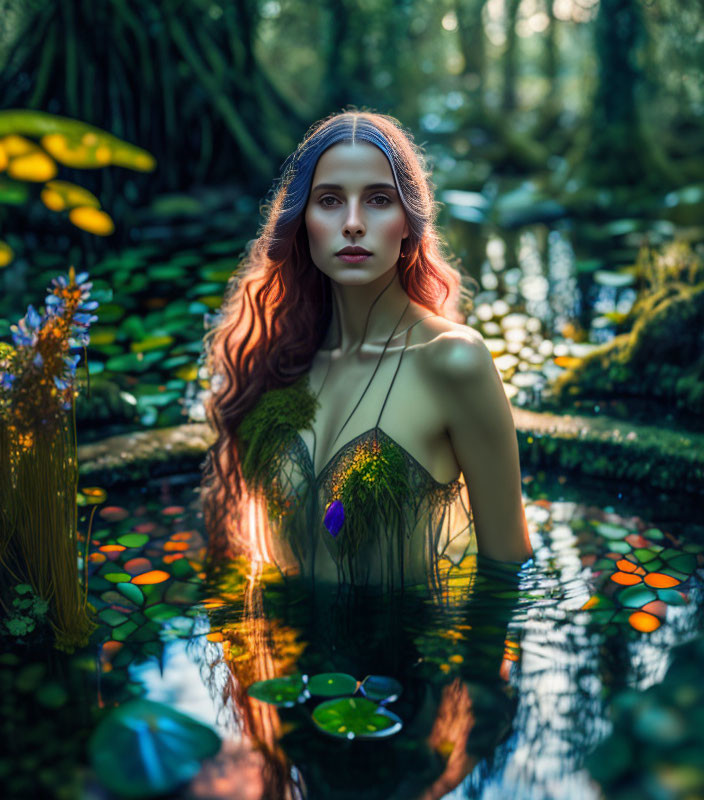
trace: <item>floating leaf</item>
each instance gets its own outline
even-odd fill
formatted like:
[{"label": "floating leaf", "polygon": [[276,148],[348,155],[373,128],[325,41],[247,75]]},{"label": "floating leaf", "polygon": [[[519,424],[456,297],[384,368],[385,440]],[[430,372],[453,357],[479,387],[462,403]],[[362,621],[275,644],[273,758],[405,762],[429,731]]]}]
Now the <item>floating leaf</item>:
[{"label": "floating leaf", "polygon": [[323,673],[310,677],[308,683],[308,690],[313,695],[330,697],[354,694],[357,688],[357,680],[351,675],[344,673]]},{"label": "floating leaf", "polygon": [[637,630],[643,632],[651,632],[657,629],[661,624],[659,619],[653,615],[642,611],[637,611],[629,616],[629,624]]},{"label": "floating leaf", "polygon": [[126,598],[138,606],[142,605],[144,601],[144,595],[140,589],[132,583],[124,582],[119,582],[116,587]]},{"label": "floating leaf", "polygon": [[117,539],[119,544],[129,548],[138,548],[143,546],[149,540],[149,536],[146,534],[134,533],[130,533],[122,536]]},{"label": "floating leaf", "polygon": [[657,589],[657,597],[668,605],[679,606],[685,605],[686,601],[685,599],[679,591],[672,589]]},{"label": "floating leaf", "polygon": [[629,534],[629,530],[621,526],[609,523],[600,523],[596,525],[596,532],[607,539],[614,540],[624,539]]},{"label": "floating leaf", "polygon": [[255,699],[280,707],[291,707],[307,699],[305,683],[302,675],[294,675],[255,682],[248,688],[247,693]]},{"label": "floating leaf", "polygon": [[313,721],[322,732],[337,738],[350,739],[362,739],[383,738],[394,734],[401,730],[402,722],[398,716],[368,699],[361,697],[350,697],[323,702],[315,708],[312,715]]},{"label": "floating leaf", "polygon": [[632,573],[617,572],[610,576],[610,578],[615,583],[628,586],[640,583],[642,579],[641,577]]},{"label": "floating leaf", "polygon": [[220,747],[220,738],[211,728],[163,704],[143,699],[136,699],[127,702],[110,712],[99,724],[91,737],[88,747],[92,766],[100,780],[110,791],[125,797],[143,797],[170,792],[193,777],[200,770],[200,761],[216,754]]},{"label": "floating leaf", "polygon": [[400,695],[402,691],[401,683],[393,678],[385,676],[370,675],[365,678],[360,686],[360,690],[368,699],[378,702],[394,702]]},{"label": "floating leaf", "polygon": [[640,608],[644,605],[656,599],[656,594],[642,585],[637,586],[632,586],[625,589],[618,594],[618,599],[621,604],[629,608]]},{"label": "floating leaf", "polygon": [[681,583],[678,579],[662,573],[649,573],[644,579],[645,583],[650,586],[658,589],[671,588]]},{"label": "floating leaf", "polygon": [[[170,574],[162,570],[154,570],[146,572],[134,576],[131,580],[132,583],[137,585],[162,583],[170,578]],[[129,580],[131,576],[127,575],[125,579]]]}]

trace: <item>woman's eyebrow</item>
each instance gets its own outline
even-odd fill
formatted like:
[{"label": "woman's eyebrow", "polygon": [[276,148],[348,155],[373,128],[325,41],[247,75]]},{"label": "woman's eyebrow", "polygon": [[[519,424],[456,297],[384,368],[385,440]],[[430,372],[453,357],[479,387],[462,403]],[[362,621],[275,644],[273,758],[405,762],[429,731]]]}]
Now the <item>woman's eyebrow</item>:
[{"label": "woman's eyebrow", "polygon": [[[328,183],[320,183],[314,187],[312,191],[325,190],[334,190],[341,191],[345,188],[340,185]],[[392,184],[386,183],[373,183],[375,184],[370,184],[364,187],[364,190],[386,189],[389,190],[396,191],[396,187]]]}]

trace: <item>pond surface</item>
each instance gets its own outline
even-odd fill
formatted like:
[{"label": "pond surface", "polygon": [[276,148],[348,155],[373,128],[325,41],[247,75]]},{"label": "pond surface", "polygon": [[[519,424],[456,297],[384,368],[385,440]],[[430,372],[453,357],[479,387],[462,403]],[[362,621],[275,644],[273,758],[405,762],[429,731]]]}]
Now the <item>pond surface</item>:
[{"label": "pond surface", "polygon": [[[704,548],[701,527],[681,521],[695,518],[677,502],[641,500],[641,511],[586,486],[570,487],[562,476],[548,485],[541,474],[524,476],[524,498],[535,558],[520,574],[469,557],[455,572],[448,592],[438,601],[412,591],[386,599],[308,589],[283,583],[268,568],[236,561],[207,576],[204,570],[205,542],[195,477],[186,476],[110,494],[95,514],[88,566],[90,595],[103,625],[96,659],[75,655],[72,669],[45,667],[30,680],[22,675],[38,665],[3,658],[1,672],[9,697],[51,685],[62,687],[82,676],[68,703],[78,710],[83,742],[95,721],[112,706],[137,696],[164,703],[214,727],[225,742],[221,750],[176,797],[272,797],[485,798],[599,798],[599,789],[585,766],[585,757],[611,732],[610,702],[628,686],[642,691],[662,681],[676,646],[701,633]],[[313,711],[330,697],[315,693],[313,677],[322,673],[343,673],[356,679],[340,693],[361,698],[358,683],[371,674],[400,683],[380,682],[381,693],[368,695],[401,722],[400,730],[369,738],[335,736],[335,729],[322,730]],[[307,689],[284,708],[273,694],[266,703],[245,691],[255,681],[293,675],[307,676]],[[93,772],[73,769],[91,797],[106,797]],[[17,748],[33,736],[28,719],[17,721]],[[66,711],[66,703],[44,704],[45,720]],[[350,679],[337,676],[338,687]]]}]

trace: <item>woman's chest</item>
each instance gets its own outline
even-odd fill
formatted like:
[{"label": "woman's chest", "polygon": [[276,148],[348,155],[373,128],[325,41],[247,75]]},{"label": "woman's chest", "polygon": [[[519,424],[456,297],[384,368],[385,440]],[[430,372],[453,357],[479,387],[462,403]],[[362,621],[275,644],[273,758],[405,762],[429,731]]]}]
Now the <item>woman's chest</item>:
[{"label": "woman's chest", "polygon": [[311,426],[298,432],[309,453],[315,475],[319,476],[347,444],[378,427],[415,459],[438,481],[444,483],[455,479],[460,469],[447,434],[440,404],[423,368],[423,359],[419,348],[407,348],[401,360],[401,352],[387,352],[381,360],[377,357],[363,361],[356,358],[333,358],[329,352],[319,353],[314,359],[308,376],[310,389],[317,398],[319,406]]}]

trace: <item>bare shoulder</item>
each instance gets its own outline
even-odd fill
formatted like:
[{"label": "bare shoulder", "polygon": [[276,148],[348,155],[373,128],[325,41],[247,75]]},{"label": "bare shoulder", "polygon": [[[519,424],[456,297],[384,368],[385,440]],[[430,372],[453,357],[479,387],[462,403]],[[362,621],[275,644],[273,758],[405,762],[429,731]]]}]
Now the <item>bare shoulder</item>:
[{"label": "bare shoulder", "polygon": [[437,324],[433,335],[420,348],[419,361],[427,378],[445,384],[465,380],[486,370],[489,365],[493,366],[493,359],[480,333],[471,327],[443,319]]}]

